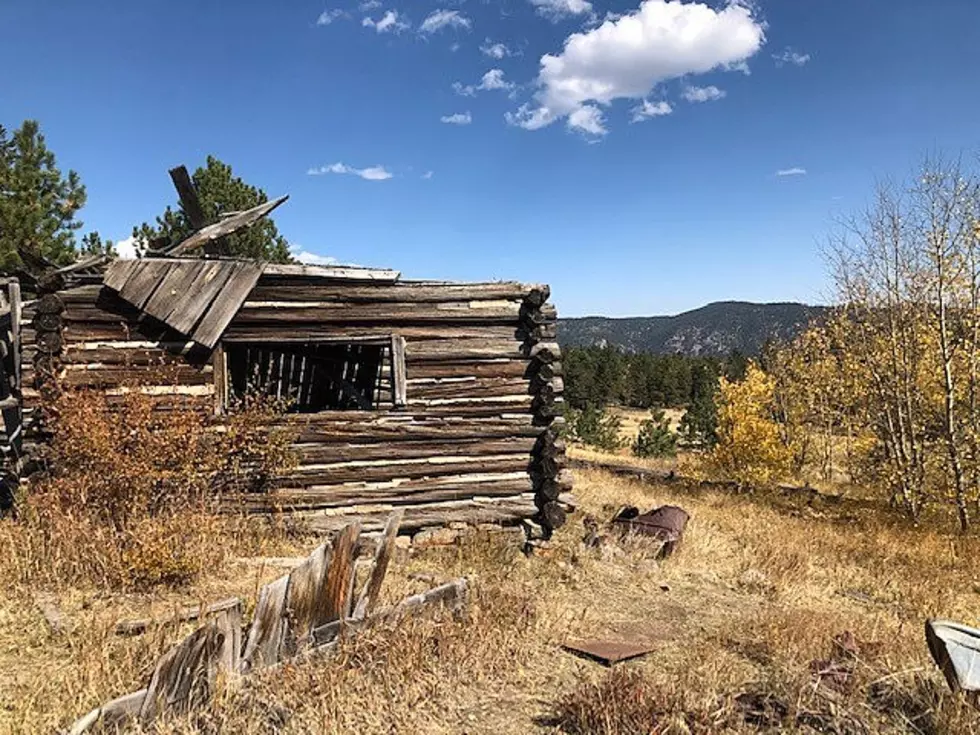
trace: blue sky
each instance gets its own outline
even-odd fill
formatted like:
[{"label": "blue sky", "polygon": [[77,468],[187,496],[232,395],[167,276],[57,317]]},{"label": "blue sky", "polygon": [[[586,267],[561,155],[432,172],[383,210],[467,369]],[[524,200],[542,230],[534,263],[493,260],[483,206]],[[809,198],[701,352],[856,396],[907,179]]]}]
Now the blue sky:
[{"label": "blue sky", "polygon": [[980,147],[979,43],[980,3],[975,0],[761,0],[752,3],[570,0],[315,2],[144,0],[140,2],[0,0],[0,123],[12,128],[26,118],[38,119],[62,167],[78,170],[89,190],[84,227],[118,240],[175,198],[166,170],[181,162],[193,168],[212,152],[271,195],[291,194],[274,219],[296,249],[345,262],[400,268],[405,277],[546,281],[564,316],[670,314],[721,299],[820,301],[828,292],[819,246],[838,216],[864,204],[877,177],[905,175],[927,152],[974,154]]}]

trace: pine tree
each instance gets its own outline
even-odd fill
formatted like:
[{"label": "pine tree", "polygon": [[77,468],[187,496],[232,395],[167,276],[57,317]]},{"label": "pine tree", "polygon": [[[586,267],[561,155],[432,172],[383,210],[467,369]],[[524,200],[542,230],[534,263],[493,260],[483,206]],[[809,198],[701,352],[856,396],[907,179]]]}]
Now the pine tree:
[{"label": "pine tree", "polygon": [[[208,156],[205,166],[197,168],[192,177],[207,224],[217,222],[222,214],[251,208],[268,201],[268,196],[263,190],[248,184],[239,177],[233,175],[232,168],[213,156]],[[281,263],[291,262],[288,244],[271,219],[266,217],[251,227],[226,238],[225,244],[230,255]],[[138,249],[145,250],[146,244],[154,240],[162,239],[174,245],[194,232],[189,217],[179,202],[176,209],[168,206],[162,215],[156,218],[156,226],[146,223],[134,228],[133,235],[136,239]]]},{"label": "pine tree", "polygon": [[18,251],[22,249],[59,264],[68,264],[76,258],[75,233],[83,224],[74,218],[86,202],[86,192],[76,171],[69,171],[65,177],[58,168],[54,154],[47,147],[38,122],[28,119],[11,135],[0,125],[0,270],[9,271],[24,267]]}]

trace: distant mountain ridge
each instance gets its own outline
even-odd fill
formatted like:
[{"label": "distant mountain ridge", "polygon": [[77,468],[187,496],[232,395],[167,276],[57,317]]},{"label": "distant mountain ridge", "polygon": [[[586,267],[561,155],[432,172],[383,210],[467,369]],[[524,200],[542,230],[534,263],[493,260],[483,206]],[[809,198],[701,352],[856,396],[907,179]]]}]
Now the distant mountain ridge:
[{"label": "distant mountain ridge", "polygon": [[559,319],[558,340],[564,346],[617,346],[634,353],[673,354],[677,353],[693,356],[724,356],[736,350],[746,355],[757,355],[768,339],[789,340],[800,332],[810,321],[826,312],[826,307],[812,306],[800,303],[757,303],[733,301],[713,302],[703,307],[672,316],[616,318],[594,316]]}]

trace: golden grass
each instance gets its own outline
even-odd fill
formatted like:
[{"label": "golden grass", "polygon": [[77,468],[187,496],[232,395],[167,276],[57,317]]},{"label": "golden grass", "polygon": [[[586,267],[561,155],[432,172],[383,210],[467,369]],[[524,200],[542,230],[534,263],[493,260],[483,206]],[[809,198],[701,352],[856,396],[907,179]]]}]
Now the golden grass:
[{"label": "golden grass", "polygon": [[[580,471],[575,490],[582,509],[558,535],[549,554],[527,557],[495,536],[477,535],[454,547],[418,550],[397,557],[384,593],[390,602],[431,585],[408,578],[421,570],[444,580],[466,573],[473,581],[473,596],[467,621],[436,615],[373,631],[345,643],[335,658],[307,661],[224,688],[208,709],[161,725],[163,733],[357,733],[700,732],[980,733],[980,715],[949,694],[929,658],[921,631],[925,617],[937,615],[977,625],[980,608],[979,539],[908,527],[873,512],[854,512],[847,505],[810,507],[805,502],[642,485],[600,472]],[[52,732],[106,699],[134,689],[146,675],[156,655],[189,631],[188,626],[163,628],[141,638],[117,638],[110,630],[115,620],[185,602],[242,594],[253,601],[258,584],[283,572],[232,563],[181,592],[113,596],[63,590],[59,598],[75,630],[60,635],[50,632],[31,600],[32,590],[16,584],[0,603],[0,732]],[[650,545],[641,541],[586,550],[580,543],[585,513],[605,520],[624,503],[647,507],[668,502],[684,506],[692,515],[682,549],[665,563],[654,562]],[[644,637],[655,645],[652,654],[609,670],[563,651],[560,642],[572,634]],[[862,643],[857,657],[843,662],[854,671],[841,688],[816,681],[811,662],[835,658],[834,637],[848,630]]]}]

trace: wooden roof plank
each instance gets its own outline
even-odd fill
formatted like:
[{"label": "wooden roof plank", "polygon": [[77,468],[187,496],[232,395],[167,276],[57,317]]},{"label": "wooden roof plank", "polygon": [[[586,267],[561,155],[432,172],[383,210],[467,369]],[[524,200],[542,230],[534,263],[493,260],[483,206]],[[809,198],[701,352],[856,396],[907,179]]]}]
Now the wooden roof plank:
[{"label": "wooden roof plank", "polygon": [[146,313],[162,321],[167,322],[169,316],[189,297],[194,297],[190,287],[200,271],[200,261],[182,260],[174,263],[152,296],[143,308]]},{"label": "wooden roof plank", "polygon": [[210,307],[204,314],[200,322],[189,336],[195,341],[209,348],[215,345],[256,284],[265,264],[257,262],[242,262],[235,265],[241,266],[229,278],[227,284],[217,293]]},{"label": "wooden roof plank", "polygon": [[381,282],[396,282],[400,277],[400,272],[392,269],[372,268],[356,266],[322,266],[302,264],[267,264],[262,275],[324,279],[334,279],[346,281]]},{"label": "wooden roof plank", "polygon": [[216,223],[207,226],[194,233],[168,251],[168,254],[175,256],[186,253],[201,247],[208,242],[216,240],[252,226],[256,222],[270,213],[288,199],[288,195],[230,216]]},{"label": "wooden roof plank", "polygon": [[179,333],[191,336],[192,331],[216,296],[236,270],[237,262],[229,261],[199,261],[201,265],[198,274],[187,289],[186,297],[168,316],[167,323]]},{"label": "wooden roof plank", "polygon": [[116,291],[120,291],[128,279],[135,270],[139,261],[135,260],[115,260],[109,264],[104,276],[104,285]]},{"label": "wooden roof plank", "polygon": [[140,309],[144,307],[168,272],[173,267],[174,261],[160,260],[143,260],[138,262],[136,269],[119,292],[121,298]]}]

